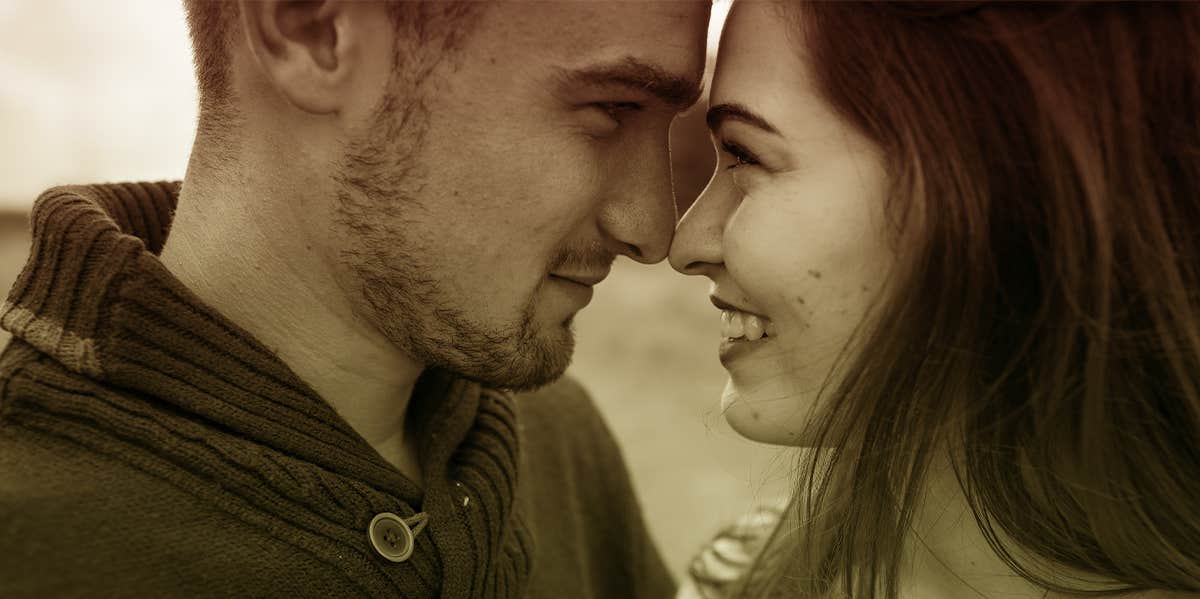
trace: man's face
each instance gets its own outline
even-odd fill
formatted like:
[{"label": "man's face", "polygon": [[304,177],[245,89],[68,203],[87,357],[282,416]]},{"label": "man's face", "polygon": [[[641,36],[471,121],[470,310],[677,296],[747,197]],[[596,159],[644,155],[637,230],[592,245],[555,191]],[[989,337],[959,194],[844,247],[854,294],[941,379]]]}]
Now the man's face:
[{"label": "man's face", "polygon": [[459,48],[439,60],[416,94],[397,84],[392,105],[381,106],[375,123],[351,143],[339,174],[343,189],[328,242],[337,254],[343,288],[359,308],[392,342],[418,360],[499,386],[525,388],[550,382],[566,369],[573,349],[572,318],[590,299],[593,285],[606,275],[615,256],[623,253],[646,264],[662,260],[668,250],[675,219],[669,168],[668,130],[673,117],[696,98],[703,68],[708,9],[707,2],[490,4],[470,26]]}]

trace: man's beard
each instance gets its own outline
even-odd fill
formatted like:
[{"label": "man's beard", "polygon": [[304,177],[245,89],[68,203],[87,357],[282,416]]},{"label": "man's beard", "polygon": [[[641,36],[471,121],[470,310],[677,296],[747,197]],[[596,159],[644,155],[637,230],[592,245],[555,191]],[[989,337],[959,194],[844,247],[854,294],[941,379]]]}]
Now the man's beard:
[{"label": "man's beard", "polygon": [[361,284],[362,297],[370,307],[376,324],[383,334],[401,350],[427,366],[444,369],[491,386],[520,390],[536,388],[560,377],[568,367],[574,348],[574,337],[570,321],[564,322],[560,331],[539,331],[534,316],[536,291],[518,315],[508,323],[490,326],[469,318],[466,311],[472,304],[487,302],[485,297],[456,297],[446,292],[436,279],[421,277],[419,263],[410,259],[411,253],[392,245],[385,260],[354,260],[354,254],[377,253],[366,247],[342,252]]},{"label": "man's beard", "polygon": [[[350,240],[339,249],[340,264],[349,270],[353,283],[374,324],[395,346],[426,366],[440,368],[492,386],[520,390],[536,388],[560,377],[568,366],[575,346],[571,320],[552,325],[552,330],[540,330],[535,317],[536,300],[546,279],[531,293],[524,307],[506,324],[486,324],[470,316],[470,307],[487,303],[488,297],[458,297],[441,280],[446,271],[437,267],[435,249],[425,247],[412,231],[418,230],[410,216],[422,212],[426,179],[417,158],[428,115],[411,113],[421,108],[407,107],[403,118],[398,117],[394,98],[381,106],[375,125],[360,139],[350,145],[338,176],[343,189],[338,198],[332,238]],[[547,266],[546,275],[563,264],[610,264],[614,255],[598,249],[584,250],[562,248]]]}]

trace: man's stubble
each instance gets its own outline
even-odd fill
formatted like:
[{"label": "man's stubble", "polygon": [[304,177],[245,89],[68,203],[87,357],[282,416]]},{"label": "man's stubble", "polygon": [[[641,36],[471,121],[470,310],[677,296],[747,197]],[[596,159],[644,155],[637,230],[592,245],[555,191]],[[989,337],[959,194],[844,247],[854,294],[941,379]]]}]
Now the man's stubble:
[{"label": "man's stubble", "polygon": [[[562,330],[539,330],[535,317],[536,301],[544,281],[530,294],[523,308],[504,323],[486,323],[472,314],[474,308],[486,304],[487,297],[457,297],[444,280],[454,274],[437,262],[439,250],[426,246],[419,237],[418,217],[435,191],[428,188],[420,151],[428,126],[428,112],[421,98],[407,102],[390,93],[376,112],[374,123],[357,139],[350,143],[336,176],[341,188],[336,200],[332,239],[343,240],[338,250],[339,267],[346,269],[357,304],[386,338],[402,351],[427,366],[447,370],[491,386],[520,390],[536,388],[560,377],[569,365],[575,342],[570,319],[561,324]],[[580,259],[578,251],[562,250],[547,266],[547,273],[563,263]]]}]

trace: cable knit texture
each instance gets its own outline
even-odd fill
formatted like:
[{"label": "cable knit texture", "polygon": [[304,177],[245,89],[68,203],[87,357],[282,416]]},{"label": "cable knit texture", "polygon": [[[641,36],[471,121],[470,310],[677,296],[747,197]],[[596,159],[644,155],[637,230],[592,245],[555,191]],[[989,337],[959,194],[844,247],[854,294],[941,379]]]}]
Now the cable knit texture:
[{"label": "cable knit texture", "polygon": [[[433,370],[421,376],[408,413],[423,433],[418,450],[427,485],[420,489],[384,460],[274,354],[195,297],[164,268],[157,256],[166,240],[179,186],[176,182],[58,187],[45,193],[34,207],[32,256],[0,310],[0,325],[14,335],[0,359],[0,540],[5,548],[0,568],[0,596],[353,596],[422,598],[527,597],[669,597],[675,589],[645,529],[619,452],[591,403],[570,381],[520,398]],[[421,510],[431,517],[408,562],[393,563],[376,554],[367,537],[369,522],[381,511],[408,517]]]}]

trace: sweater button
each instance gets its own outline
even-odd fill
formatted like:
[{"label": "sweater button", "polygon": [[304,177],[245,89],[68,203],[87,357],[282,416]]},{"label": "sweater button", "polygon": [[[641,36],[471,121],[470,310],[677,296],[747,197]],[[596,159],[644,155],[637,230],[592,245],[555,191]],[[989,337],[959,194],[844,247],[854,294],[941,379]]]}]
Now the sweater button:
[{"label": "sweater button", "polygon": [[385,512],[377,515],[373,518],[368,528],[368,537],[374,549],[383,557],[393,562],[405,562],[413,553],[415,544],[413,531],[403,519],[393,513]]}]

